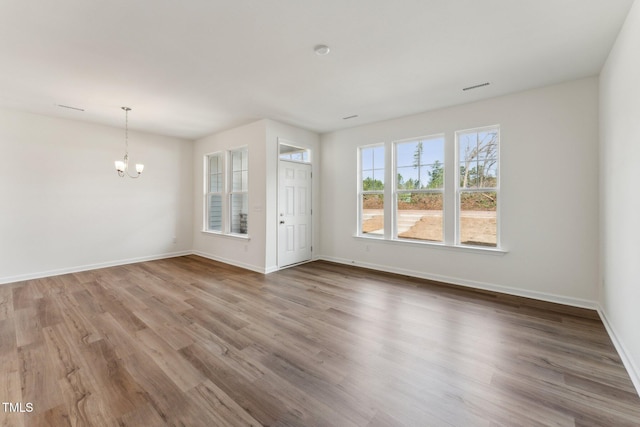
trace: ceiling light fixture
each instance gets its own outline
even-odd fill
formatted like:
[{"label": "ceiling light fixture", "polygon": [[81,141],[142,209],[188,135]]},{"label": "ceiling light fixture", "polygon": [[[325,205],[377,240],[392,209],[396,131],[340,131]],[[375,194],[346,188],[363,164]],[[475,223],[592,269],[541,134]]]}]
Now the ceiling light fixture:
[{"label": "ceiling light fixture", "polygon": [[314,51],[317,55],[322,56],[326,55],[330,52],[330,48],[328,46],[324,45],[318,45],[314,47]]},{"label": "ceiling light fixture", "polygon": [[115,167],[119,176],[123,177],[127,176],[131,178],[136,178],[140,177],[141,173],[143,172],[144,166],[143,164],[136,164],[136,175],[132,175],[129,173],[128,166],[129,159],[128,156],[128,113],[132,109],[128,107],[121,107],[125,112],[125,153],[124,158],[121,162],[120,160],[115,161]]}]

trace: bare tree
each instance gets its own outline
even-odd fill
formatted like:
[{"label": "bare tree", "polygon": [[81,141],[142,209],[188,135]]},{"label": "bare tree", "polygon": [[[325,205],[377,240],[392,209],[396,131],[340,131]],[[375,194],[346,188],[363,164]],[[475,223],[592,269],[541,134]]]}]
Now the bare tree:
[{"label": "bare tree", "polygon": [[472,164],[475,164],[476,182],[476,186],[483,187],[487,184],[488,172],[495,166],[497,159],[497,132],[486,133],[481,139],[481,133],[477,132],[475,135],[476,140],[474,145],[469,145],[465,148],[464,159],[464,167],[462,183],[462,188],[467,188],[469,184],[469,177]]},{"label": "bare tree", "polygon": [[418,188],[422,187],[421,174],[421,161],[423,150],[423,144],[420,140],[417,145],[414,154],[414,159],[413,166],[418,169],[418,178],[416,188]]}]

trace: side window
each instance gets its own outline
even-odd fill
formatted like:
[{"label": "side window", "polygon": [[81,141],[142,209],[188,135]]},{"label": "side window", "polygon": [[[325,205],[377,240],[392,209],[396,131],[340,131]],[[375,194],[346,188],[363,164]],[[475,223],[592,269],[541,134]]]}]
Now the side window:
[{"label": "side window", "polygon": [[222,153],[217,153],[206,156],[206,173],[205,210],[205,230],[222,232],[223,210],[224,174],[224,159]]},{"label": "side window", "polygon": [[248,234],[248,150],[243,148],[229,152],[230,160],[229,183],[229,196],[230,232],[234,234]]},{"label": "side window", "polygon": [[444,234],[443,221],[444,185],[444,149],[445,143],[444,136],[430,137],[395,143],[395,175],[396,179],[395,192],[395,218],[397,237],[402,238],[438,242],[442,242]]},{"label": "side window", "polygon": [[500,196],[499,165],[499,127],[490,127],[456,132],[457,155],[459,171],[458,177],[456,218],[457,222],[457,244],[467,245],[497,247],[499,243],[498,202]]},{"label": "side window", "polygon": [[385,163],[385,152],[384,145],[375,145],[377,146],[363,147],[359,149],[359,161],[360,165],[359,176],[358,202],[359,210],[359,234],[371,236],[384,236],[384,195]]}]

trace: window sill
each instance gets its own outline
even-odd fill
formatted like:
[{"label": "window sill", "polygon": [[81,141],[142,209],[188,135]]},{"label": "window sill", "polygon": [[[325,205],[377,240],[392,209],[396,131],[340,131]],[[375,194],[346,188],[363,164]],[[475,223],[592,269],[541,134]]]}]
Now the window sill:
[{"label": "window sill", "polygon": [[393,239],[391,240],[385,239],[381,236],[375,236],[353,235],[354,238],[363,240],[380,242],[385,244],[411,246],[436,248],[459,252],[465,252],[501,256],[506,254],[509,252],[503,249],[490,247],[459,245],[450,245],[440,242],[430,242],[405,239]]},{"label": "window sill", "polygon": [[226,233],[214,231],[205,230],[201,230],[201,233],[211,235],[223,237],[228,238],[246,240],[251,240],[250,236],[249,235],[232,233]]}]

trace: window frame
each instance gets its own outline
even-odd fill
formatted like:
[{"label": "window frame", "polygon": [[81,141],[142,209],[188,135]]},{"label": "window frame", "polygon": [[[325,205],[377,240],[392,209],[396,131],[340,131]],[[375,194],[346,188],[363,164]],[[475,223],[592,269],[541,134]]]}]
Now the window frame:
[{"label": "window frame", "polygon": [[[501,188],[501,137],[502,129],[499,124],[494,124],[457,130],[451,129],[426,135],[400,139],[391,139],[370,144],[356,146],[357,162],[356,178],[357,180],[356,193],[357,200],[356,231],[352,237],[368,240],[375,240],[385,244],[412,245],[416,247],[437,247],[448,250],[491,255],[505,255],[508,251],[503,247],[501,212],[502,199]],[[444,138],[443,184],[440,189],[398,190],[397,148],[399,143],[414,141],[423,141],[432,138]],[[397,206],[399,194],[418,192],[442,193],[442,241],[435,241],[404,237],[398,237],[398,217]],[[496,162],[495,167],[497,180],[494,187],[468,188],[460,189],[460,135],[467,133],[487,131],[488,130],[497,130]],[[460,243],[460,223],[461,211],[460,194],[467,192],[494,192],[496,196],[496,245]],[[363,191],[363,175],[362,154],[364,149],[376,147],[382,148],[384,155],[384,190]],[[384,233],[363,233],[363,194],[379,194],[384,197]]]},{"label": "window frame", "polygon": [[[223,151],[219,151],[205,154],[204,159],[204,203],[203,226],[203,231],[213,233],[221,234],[225,232],[225,205],[226,183],[225,175],[226,171],[226,157]],[[217,230],[210,228],[209,216],[210,214],[210,196],[214,195],[219,195],[221,199],[220,230]],[[219,184],[220,191],[216,192],[211,192],[211,183],[210,179],[211,175],[210,164],[210,159],[213,157],[218,157],[218,161],[221,166],[222,171],[217,173],[222,181],[220,186]]]},{"label": "window frame", "polygon": [[[358,198],[357,207],[358,205],[357,220],[357,235],[369,238],[380,239],[385,239],[386,227],[383,226],[384,233],[382,234],[365,233],[362,229],[363,221],[363,201],[364,195],[371,194],[382,195],[384,206],[387,206],[384,202],[385,196],[388,186],[385,182],[383,190],[364,190],[363,185],[363,150],[367,149],[382,148],[383,150],[383,176],[385,177],[384,181],[387,182],[387,159],[386,144],[382,142],[357,147],[357,176],[358,184],[357,188]],[[386,208],[383,207],[383,224],[386,223],[386,215],[384,215]],[[376,170],[374,167],[372,171]]]},{"label": "window frame", "polygon": [[[393,156],[391,160],[392,192],[392,200],[393,204],[392,211],[392,239],[396,240],[416,242],[431,244],[443,244],[445,241],[445,226],[446,208],[445,204],[446,176],[446,145],[447,141],[444,133],[438,133],[429,135],[416,137],[393,141],[392,143]],[[404,189],[398,189],[398,181],[398,145],[415,142],[419,143],[442,138],[442,166],[443,180],[442,187],[438,188]],[[404,237],[398,236],[398,222],[399,218],[398,205],[399,196],[403,194],[440,194],[442,198],[442,228],[441,239],[438,241],[431,241],[423,239]]]},{"label": "window frame", "polygon": [[[216,235],[246,239],[249,239],[249,224],[248,220],[249,202],[249,177],[250,173],[249,158],[249,151],[248,146],[242,146],[240,147],[207,153],[203,157],[203,211],[202,232]],[[231,202],[233,195],[244,194],[246,198],[246,231],[242,233],[232,231],[232,211],[233,207]],[[233,190],[233,165],[232,160],[233,152],[243,152],[246,157],[246,169],[240,169],[241,174],[246,171],[246,186],[244,191]],[[220,230],[212,229],[209,222],[210,208],[209,200],[212,195],[218,195],[221,199],[221,225]],[[210,164],[211,157],[218,157],[222,171],[218,172],[221,182],[219,187],[220,191],[212,192],[210,179],[211,175]]]},{"label": "window frame", "polygon": [[[499,124],[494,125],[484,126],[459,130],[454,133],[455,140],[454,143],[455,157],[454,162],[455,168],[454,172],[455,176],[454,180],[455,192],[455,220],[454,224],[455,232],[455,245],[460,247],[481,249],[488,250],[501,250],[501,223],[500,212],[501,200],[500,187],[502,171],[501,170],[501,129]],[[484,131],[497,130],[496,165],[496,183],[494,187],[461,187],[460,176],[460,134],[479,133]],[[496,246],[484,245],[474,245],[461,242],[461,198],[463,193],[484,193],[491,192],[496,193]]]},{"label": "window frame", "polygon": [[[227,225],[227,233],[231,235],[246,236],[248,235],[249,222],[248,220],[249,192],[249,151],[247,146],[244,146],[233,149],[227,151],[228,172],[227,197],[227,209],[226,209],[228,218]],[[240,232],[233,231],[233,205],[232,200],[234,195],[244,195],[246,198],[247,212],[245,212],[246,218],[245,230]],[[246,189],[242,190],[245,186],[241,180],[241,190],[233,190],[234,178],[233,174],[234,174],[233,157],[234,153],[242,153],[243,157],[246,157],[246,169],[241,168],[245,160],[240,159],[241,167],[239,171],[242,181],[242,175],[246,170]],[[242,224],[240,223],[239,228],[242,230]]]}]

